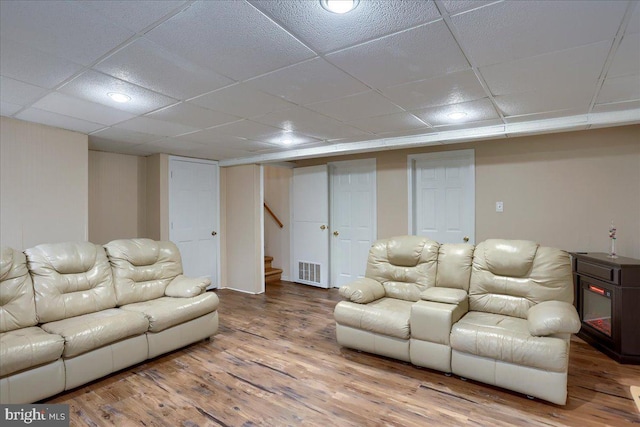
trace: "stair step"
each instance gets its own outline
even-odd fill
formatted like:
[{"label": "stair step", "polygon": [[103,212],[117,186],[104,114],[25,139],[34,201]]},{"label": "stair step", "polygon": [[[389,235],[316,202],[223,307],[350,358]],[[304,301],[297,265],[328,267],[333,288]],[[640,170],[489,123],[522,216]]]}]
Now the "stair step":
[{"label": "stair step", "polygon": [[272,268],[272,264],[273,258],[272,256],[265,256],[264,259],[265,270],[271,268]]},{"label": "stair step", "polygon": [[265,271],[265,282],[268,282],[267,283],[281,280],[281,276],[283,271],[282,269],[274,268],[266,268]]}]

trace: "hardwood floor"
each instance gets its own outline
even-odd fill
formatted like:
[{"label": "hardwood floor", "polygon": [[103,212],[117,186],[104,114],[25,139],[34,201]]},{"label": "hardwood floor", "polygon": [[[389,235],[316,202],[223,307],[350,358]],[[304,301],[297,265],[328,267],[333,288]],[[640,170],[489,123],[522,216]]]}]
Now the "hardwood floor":
[{"label": "hardwood floor", "polygon": [[530,400],[519,394],[413,366],[402,362],[339,347],[335,340],[333,308],[340,298],[336,289],[327,290],[284,282],[268,283],[266,294],[256,296],[225,290],[216,291],[220,298],[220,326],[218,334],[209,341],[203,341],[55,397],[46,403],[69,403],[72,426],[267,426],[422,426],[441,425],[506,426],[523,425],[546,426],[604,426],[640,425],[640,418],[630,393],[630,385],[640,385],[640,366],[619,365],[577,338],[573,339],[570,359],[568,404],[562,407],[537,400]]}]

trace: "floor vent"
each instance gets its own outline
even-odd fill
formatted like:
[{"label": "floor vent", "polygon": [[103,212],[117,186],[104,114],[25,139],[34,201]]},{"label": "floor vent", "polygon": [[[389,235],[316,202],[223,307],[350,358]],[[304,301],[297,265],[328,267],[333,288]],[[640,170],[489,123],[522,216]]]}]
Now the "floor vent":
[{"label": "floor vent", "polygon": [[303,261],[298,261],[298,279],[303,282],[307,282],[317,284],[321,284],[321,265],[319,264]]}]

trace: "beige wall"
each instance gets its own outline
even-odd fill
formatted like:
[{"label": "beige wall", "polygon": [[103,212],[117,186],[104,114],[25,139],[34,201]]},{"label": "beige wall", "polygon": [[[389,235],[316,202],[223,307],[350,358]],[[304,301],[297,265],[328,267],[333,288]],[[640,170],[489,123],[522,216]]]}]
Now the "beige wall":
[{"label": "beige wall", "polygon": [[[474,148],[476,161],[476,242],[491,238],[532,239],[544,245],[559,247],[571,251],[594,251],[605,252],[609,249],[608,230],[612,220],[618,229],[617,249],[620,255],[640,258],[640,125],[503,139],[406,150],[398,150],[298,161],[299,167],[341,160],[375,157],[377,162],[378,238],[408,233],[407,156],[411,154]],[[495,213],[495,201],[504,201],[504,213]]]},{"label": "beige wall", "polygon": [[104,244],[114,239],[142,237],[147,237],[147,160],[143,157],[94,151],[89,151],[89,241],[99,244]]},{"label": "beige wall", "polygon": [[265,210],[264,215],[264,228],[265,254],[274,257],[272,265],[283,270],[282,279],[289,280],[290,272],[290,240],[291,236],[290,215],[290,186],[293,173],[291,168],[264,166],[264,201],[276,215],[283,224],[283,229],[276,222]]},{"label": "beige wall", "polygon": [[88,139],[86,135],[42,125],[1,117],[0,126],[0,244],[22,250],[43,243],[70,241],[86,241],[88,236]]},{"label": "beige wall", "polygon": [[165,154],[156,154],[146,158],[146,218],[147,234],[149,238],[156,240],[169,240],[169,219],[168,221],[169,209],[168,203],[169,197],[168,183],[169,165],[169,156]]},{"label": "beige wall", "polygon": [[224,168],[222,209],[224,209],[224,220],[225,224],[223,250],[226,254],[225,261],[225,273],[226,281],[223,287],[250,293],[260,293],[264,291],[264,266],[262,240],[263,227],[262,220],[263,207],[261,185],[261,167],[256,164]]}]

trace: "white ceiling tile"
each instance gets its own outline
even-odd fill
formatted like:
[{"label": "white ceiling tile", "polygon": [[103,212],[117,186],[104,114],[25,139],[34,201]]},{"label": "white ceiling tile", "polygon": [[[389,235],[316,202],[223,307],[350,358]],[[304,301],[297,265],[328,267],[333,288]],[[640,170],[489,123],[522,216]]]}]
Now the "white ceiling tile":
[{"label": "white ceiling tile", "polygon": [[434,132],[434,128],[420,128],[411,130],[399,132],[395,131],[396,132],[383,132],[378,134],[377,137],[385,138],[389,137],[390,138],[397,138],[407,136],[423,135],[427,135]]},{"label": "white ceiling tile", "polygon": [[[177,102],[177,100],[157,93],[101,73],[92,70],[88,70],[59,89],[64,93],[121,110],[139,114],[144,114]],[[123,93],[132,98],[128,103],[119,103],[112,100],[107,94],[110,92]]]},{"label": "white ceiling tile", "polygon": [[334,118],[341,121],[348,122],[363,118],[402,112],[402,109],[397,106],[381,95],[374,91],[366,92],[328,101],[307,105],[306,108]]},{"label": "white ceiling tile", "polygon": [[521,115],[570,109],[577,109],[585,112],[587,111],[595,91],[595,84],[592,91],[586,91],[570,86],[551,88],[516,94],[510,94],[494,97],[496,103],[505,116]]},{"label": "white ceiling tile", "polygon": [[161,136],[171,137],[199,130],[196,128],[176,123],[153,119],[146,117],[137,117],[130,120],[119,124],[113,127],[127,130]]},{"label": "white ceiling tile", "polygon": [[501,95],[532,91],[546,88],[550,89],[557,88],[561,89],[567,84],[593,92],[596,84],[601,74],[611,46],[610,40],[598,43],[517,60],[480,68],[480,71],[493,95]]},{"label": "white ceiling tile", "polygon": [[232,84],[234,81],[184,59],[174,53],[167,51],[148,40],[139,39],[98,64],[93,68],[120,79],[178,99],[186,99]]},{"label": "white ceiling tile", "polygon": [[[500,118],[489,98],[487,98],[477,100],[456,104],[434,107],[413,111],[413,114],[419,117],[432,126],[453,125],[466,122],[468,123]],[[455,112],[465,112],[467,115],[463,119],[457,120],[450,118],[448,115]]]},{"label": "white ceiling tile", "polygon": [[626,29],[626,33],[629,34],[633,33],[640,32],[640,7],[636,4]]},{"label": "white ceiling tile", "polygon": [[291,108],[294,104],[272,95],[266,94],[255,89],[245,84],[238,84],[218,90],[193,99],[188,102],[210,109],[223,112],[245,118],[250,118],[280,110]]},{"label": "white ceiling tile", "polygon": [[343,15],[331,13],[322,8],[319,1],[309,1],[295,2],[288,0],[265,0],[251,2],[294,34],[298,36],[318,52],[324,53],[367,41],[440,18],[440,14],[432,1],[412,1],[396,0],[374,1],[361,1],[357,8],[348,13]]},{"label": "white ceiling tile", "polygon": [[445,7],[446,11],[450,14],[458,13],[485,6],[492,3],[496,3],[496,0],[442,0],[441,4],[442,3]]},{"label": "white ceiling tile", "polygon": [[147,114],[147,117],[159,120],[164,120],[197,128],[203,129],[240,120],[239,117],[215,111],[184,102]]},{"label": "white ceiling tile", "polygon": [[508,116],[503,119],[507,123],[519,123],[538,120],[542,120],[553,119],[584,114],[586,113],[586,108],[581,108],[579,109],[571,109],[554,111],[542,113],[528,114],[516,116]]},{"label": "white ceiling tile", "polygon": [[205,145],[198,143],[181,139],[173,138],[164,138],[144,144],[145,147],[155,147],[163,150],[160,152],[176,155],[187,155],[190,151],[202,149]]},{"label": "white ceiling tile", "polygon": [[428,129],[427,125],[410,113],[406,112],[392,114],[375,117],[370,117],[357,120],[350,122],[350,124],[360,129],[376,134],[387,133],[392,131],[397,132],[403,132],[418,129]]},{"label": "white ceiling tile", "polygon": [[134,1],[128,0],[111,0],[107,1],[85,0],[81,0],[79,4],[94,10],[106,19],[135,32],[139,32],[163,17],[177,8],[186,4],[186,1],[152,0],[138,0]]},{"label": "white ceiling tile", "polygon": [[[632,101],[618,103],[604,104],[597,104],[594,106],[592,111],[595,113],[605,112],[609,112],[622,111],[627,110],[640,109],[640,100],[636,100]],[[640,120],[640,116],[638,119]]]},{"label": "white ceiling tile", "polygon": [[82,66],[73,62],[47,53],[33,48],[25,44],[3,37],[0,41],[0,50],[2,53],[2,59],[0,62],[0,74],[9,77],[42,87],[51,89],[81,70]]},{"label": "white ceiling tile", "polygon": [[562,1],[507,1],[458,15],[451,18],[462,46],[478,66],[484,66],[597,42],[614,38],[626,9],[627,2],[617,1]]},{"label": "white ceiling tile", "polygon": [[433,129],[437,132],[440,132],[454,130],[466,129],[470,127],[470,123],[473,123],[473,127],[482,127],[489,126],[502,125],[503,121],[500,119],[489,119],[485,120],[479,120],[470,122],[454,124],[452,123],[437,126]]},{"label": "white ceiling tile", "polygon": [[276,127],[304,134],[323,140],[365,136],[367,133],[353,127],[346,125],[328,117],[323,116],[302,107],[295,107],[288,110],[275,112],[255,118],[256,121]]},{"label": "white ceiling tile", "polygon": [[88,65],[134,35],[132,31],[112,23],[96,12],[86,8],[75,2],[59,1],[0,1],[0,38],[8,37],[38,49],[83,65]]},{"label": "white ceiling tile", "polygon": [[205,159],[218,160],[222,160],[245,157],[250,155],[253,153],[247,150],[235,149],[229,149],[220,147],[213,144],[209,144],[211,145],[206,145],[199,149],[194,149],[190,150],[190,157]]},{"label": "white ceiling tile", "polygon": [[47,93],[47,89],[46,89],[3,76],[0,76],[0,101],[18,105],[25,106],[30,104],[46,93]]},{"label": "white ceiling tile", "polygon": [[[607,78],[624,76],[633,74],[638,75],[640,74],[640,32],[627,34],[623,38],[616,52],[613,60],[607,74]],[[635,8],[640,10],[640,7]]]},{"label": "white ceiling tile", "polygon": [[20,110],[23,106],[2,101],[0,101],[0,115],[5,116],[11,116]]},{"label": "white ceiling tile", "polygon": [[109,127],[94,133],[90,136],[93,137],[100,138],[101,140],[118,141],[130,144],[140,144],[149,142],[160,139],[157,135],[132,131],[113,127]]},{"label": "white ceiling tile", "polygon": [[390,86],[428,78],[469,68],[469,64],[457,44],[444,22],[440,21],[379,39],[328,55],[327,59],[360,80],[375,88],[382,88]]},{"label": "white ceiling tile", "polygon": [[104,125],[90,122],[83,120],[35,108],[28,108],[14,116],[18,119],[42,124],[83,133],[86,134],[95,131],[104,127]]},{"label": "white ceiling tile", "polygon": [[640,99],[640,75],[633,75],[621,77],[609,78],[605,80],[596,100],[597,104],[636,100]]},{"label": "white ceiling tile", "polygon": [[54,92],[47,95],[33,104],[33,107],[43,110],[54,112],[68,116],[108,126],[133,118],[134,115],[123,111],[108,107],[103,105],[90,102],[57,92]]},{"label": "white ceiling tile", "polygon": [[382,94],[403,108],[409,110],[458,103],[482,98],[488,96],[473,71],[469,69],[432,78],[390,87],[382,89]]},{"label": "white ceiling tile", "polygon": [[323,101],[361,92],[367,91],[368,87],[321,58],[314,59],[276,71],[249,81],[248,84],[262,91],[288,100],[300,104],[305,104]]},{"label": "white ceiling tile", "polygon": [[241,80],[259,75],[313,57],[314,53],[271,20],[246,2],[234,1],[203,1],[191,5],[187,10],[180,13],[144,35],[160,45],[175,52],[179,52],[186,58],[234,79]]},{"label": "white ceiling tile", "polygon": [[276,137],[282,134],[283,130],[280,128],[270,126],[248,120],[243,120],[233,123],[227,124],[181,136],[181,139],[203,143],[226,142],[234,142],[240,139],[265,140]]}]

